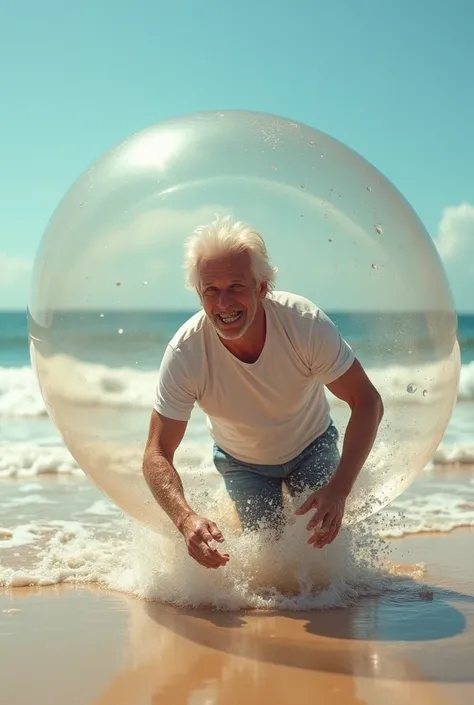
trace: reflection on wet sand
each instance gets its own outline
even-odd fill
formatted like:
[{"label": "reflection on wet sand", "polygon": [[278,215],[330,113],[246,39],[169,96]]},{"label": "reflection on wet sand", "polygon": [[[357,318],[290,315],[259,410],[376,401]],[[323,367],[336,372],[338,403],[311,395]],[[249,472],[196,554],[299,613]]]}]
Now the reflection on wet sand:
[{"label": "reflection on wet sand", "polygon": [[[433,599],[366,599],[352,608],[308,613],[221,613],[206,610],[188,611],[153,603],[130,602],[131,628],[130,655],[132,666],[120,673],[93,705],[131,705],[141,701],[160,705],[167,703],[182,705],[190,703],[239,705],[246,700],[252,703],[271,702],[277,704],[314,702],[314,698],[330,697],[332,702],[343,705],[407,703],[451,705],[453,701],[443,695],[446,684],[465,683],[472,687],[474,650],[472,632],[467,640],[465,630],[474,613],[474,596],[432,588]],[[453,605],[459,602],[463,610]]]}]

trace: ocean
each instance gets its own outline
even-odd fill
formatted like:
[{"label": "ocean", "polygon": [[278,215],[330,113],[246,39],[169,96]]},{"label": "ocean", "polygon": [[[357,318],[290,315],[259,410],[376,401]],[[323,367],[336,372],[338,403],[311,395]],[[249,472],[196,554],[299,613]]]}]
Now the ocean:
[{"label": "ocean", "polygon": [[[285,590],[257,590],[249,577],[252,565],[259,565],[260,577],[265,585],[280,570],[262,542],[257,547],[230,537],[229,550],[235,552],[234,572],[226,578],[191,564],[177,532],[164,537],[146,529],[122,513],[80,469],[49,418],[30,361],[26,312],[3,312],[0,321],[0,585],[14,587],[25,585],[49,585],[66,581],[97,583],[116,589],[182,604],[209,602],[223,608],[289,606]],[[459,315],[458,328],[462,368],[457,402],[446,432],[431,460],[409,488],[381,513],[393,519],[377,536],[399,536],[420,532],[448,532],[459,526],[474,526],[474,315]],[[102,315],[98,330],[98,314],[76,318],[74,344],[81,340],[80,362],[92,364],[84,393],[110,415],[123,408],[146,433],[155,377],[164,345],[191,312],[171,312],[158,315],[133,313],[128,323],[120,313]],[[341,543],[324,569],[325,580],[337,575],[330,592],[316,598],[307,592],[297,603],[292,595],[291,609],[343,603],[349,593],[347,584],[368,579],[352,549]],[[199,471],[201,485],[209,470],[211,444],[202,415],[191,421],[188,434],[188,459]],[[351,345],[363,350],[372,320],[369,315],[330,314]],[[299,571],[309,558],[295,550],[295,535],[289,536],[285,550]],[[109,340],[120,330],[120,354],[114,359],[112,345],[99,346],[98,336]],[[68,336],[63,336],[61,354],[68,355]],[[365,359],[376,361],[376,351],[365,350]],[[392,382],[388,369],[389,384],[398,384],[395,369]]]}]

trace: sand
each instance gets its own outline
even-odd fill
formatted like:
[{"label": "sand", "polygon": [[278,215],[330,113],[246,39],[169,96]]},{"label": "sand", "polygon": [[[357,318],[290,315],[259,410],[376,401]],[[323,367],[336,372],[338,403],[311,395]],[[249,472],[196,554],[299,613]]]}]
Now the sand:
[{"label": "sand", "polygon": [[413,591],[362,599],[350,608],[298,613],[220,612],[205,610],[184,610],[83,586],[13,589],[0,593],[1,705],[234,705],[270,703],[274,705],[330,702],[334,705],[390,705],[394,704],[469,705],[474,701],[474,530],[457,530],[450,534],[412,537],[392,541],[391,559],[396,565],[394,574],[418,573],[413,567],[424,562],[427,569]]}]

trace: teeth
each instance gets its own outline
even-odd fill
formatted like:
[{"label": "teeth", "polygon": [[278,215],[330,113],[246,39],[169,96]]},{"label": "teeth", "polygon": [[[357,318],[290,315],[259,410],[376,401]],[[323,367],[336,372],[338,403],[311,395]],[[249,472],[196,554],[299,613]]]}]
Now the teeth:
[{"label": "teeth", "polygon": [[224,323],[230,323],[235,321],[240,317],[241,313],[240,312],[231,316],[225,316],[221,315],[219,316]]}]

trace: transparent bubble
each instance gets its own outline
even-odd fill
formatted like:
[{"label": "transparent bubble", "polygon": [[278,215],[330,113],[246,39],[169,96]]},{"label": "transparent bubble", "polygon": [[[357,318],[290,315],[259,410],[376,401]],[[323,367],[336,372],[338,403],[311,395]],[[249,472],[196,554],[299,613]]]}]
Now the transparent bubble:
[{"label": "transparent bubble", "polygon": [[409,384],[407,387],[407,391],[409,394],[413,394],[417,392],[417,385],[413,384]]},{"label": "transparent bubble", "polygon": [[[446,428],[456,398],[459,370],[456,318],[445,274],[434,245],[413,210],[394,187],[364,159],[334,139],[307,126],[259,113],[225,111],[190,115],[145,129],[104,154],[73,184],[50,219],[36,258],[29,312],[31,358],[50,415],[79,465],[114,502],[144,524],[156,528],[167,520],[148,491],[141,469],[158,368],[166,343],[188,316],[200,308],[196,295],[184,289],[182,254],[184,240],[196,226],[213,221],[217,213],[248,222],[263,234],[273,263],[280,269],[276,287],[308,297],[334,319],[383,397],[385,413],[375,445],[347,503],[346,520],[353,523],[375,512],[401,493],[430,460]],[[211,515],[223,482],[211,464],[211,444],[203,413],[197,407],[174,461],[191,495],[198,475],[204,476],[210,504],[200,508]],[[328,394],[332,415],[342,440],[349,417],[349,407]],[[418,394],[407,394],[408,385],[430,390],[430,405]],[[383,238],[374,224],[383,223]]]}]

